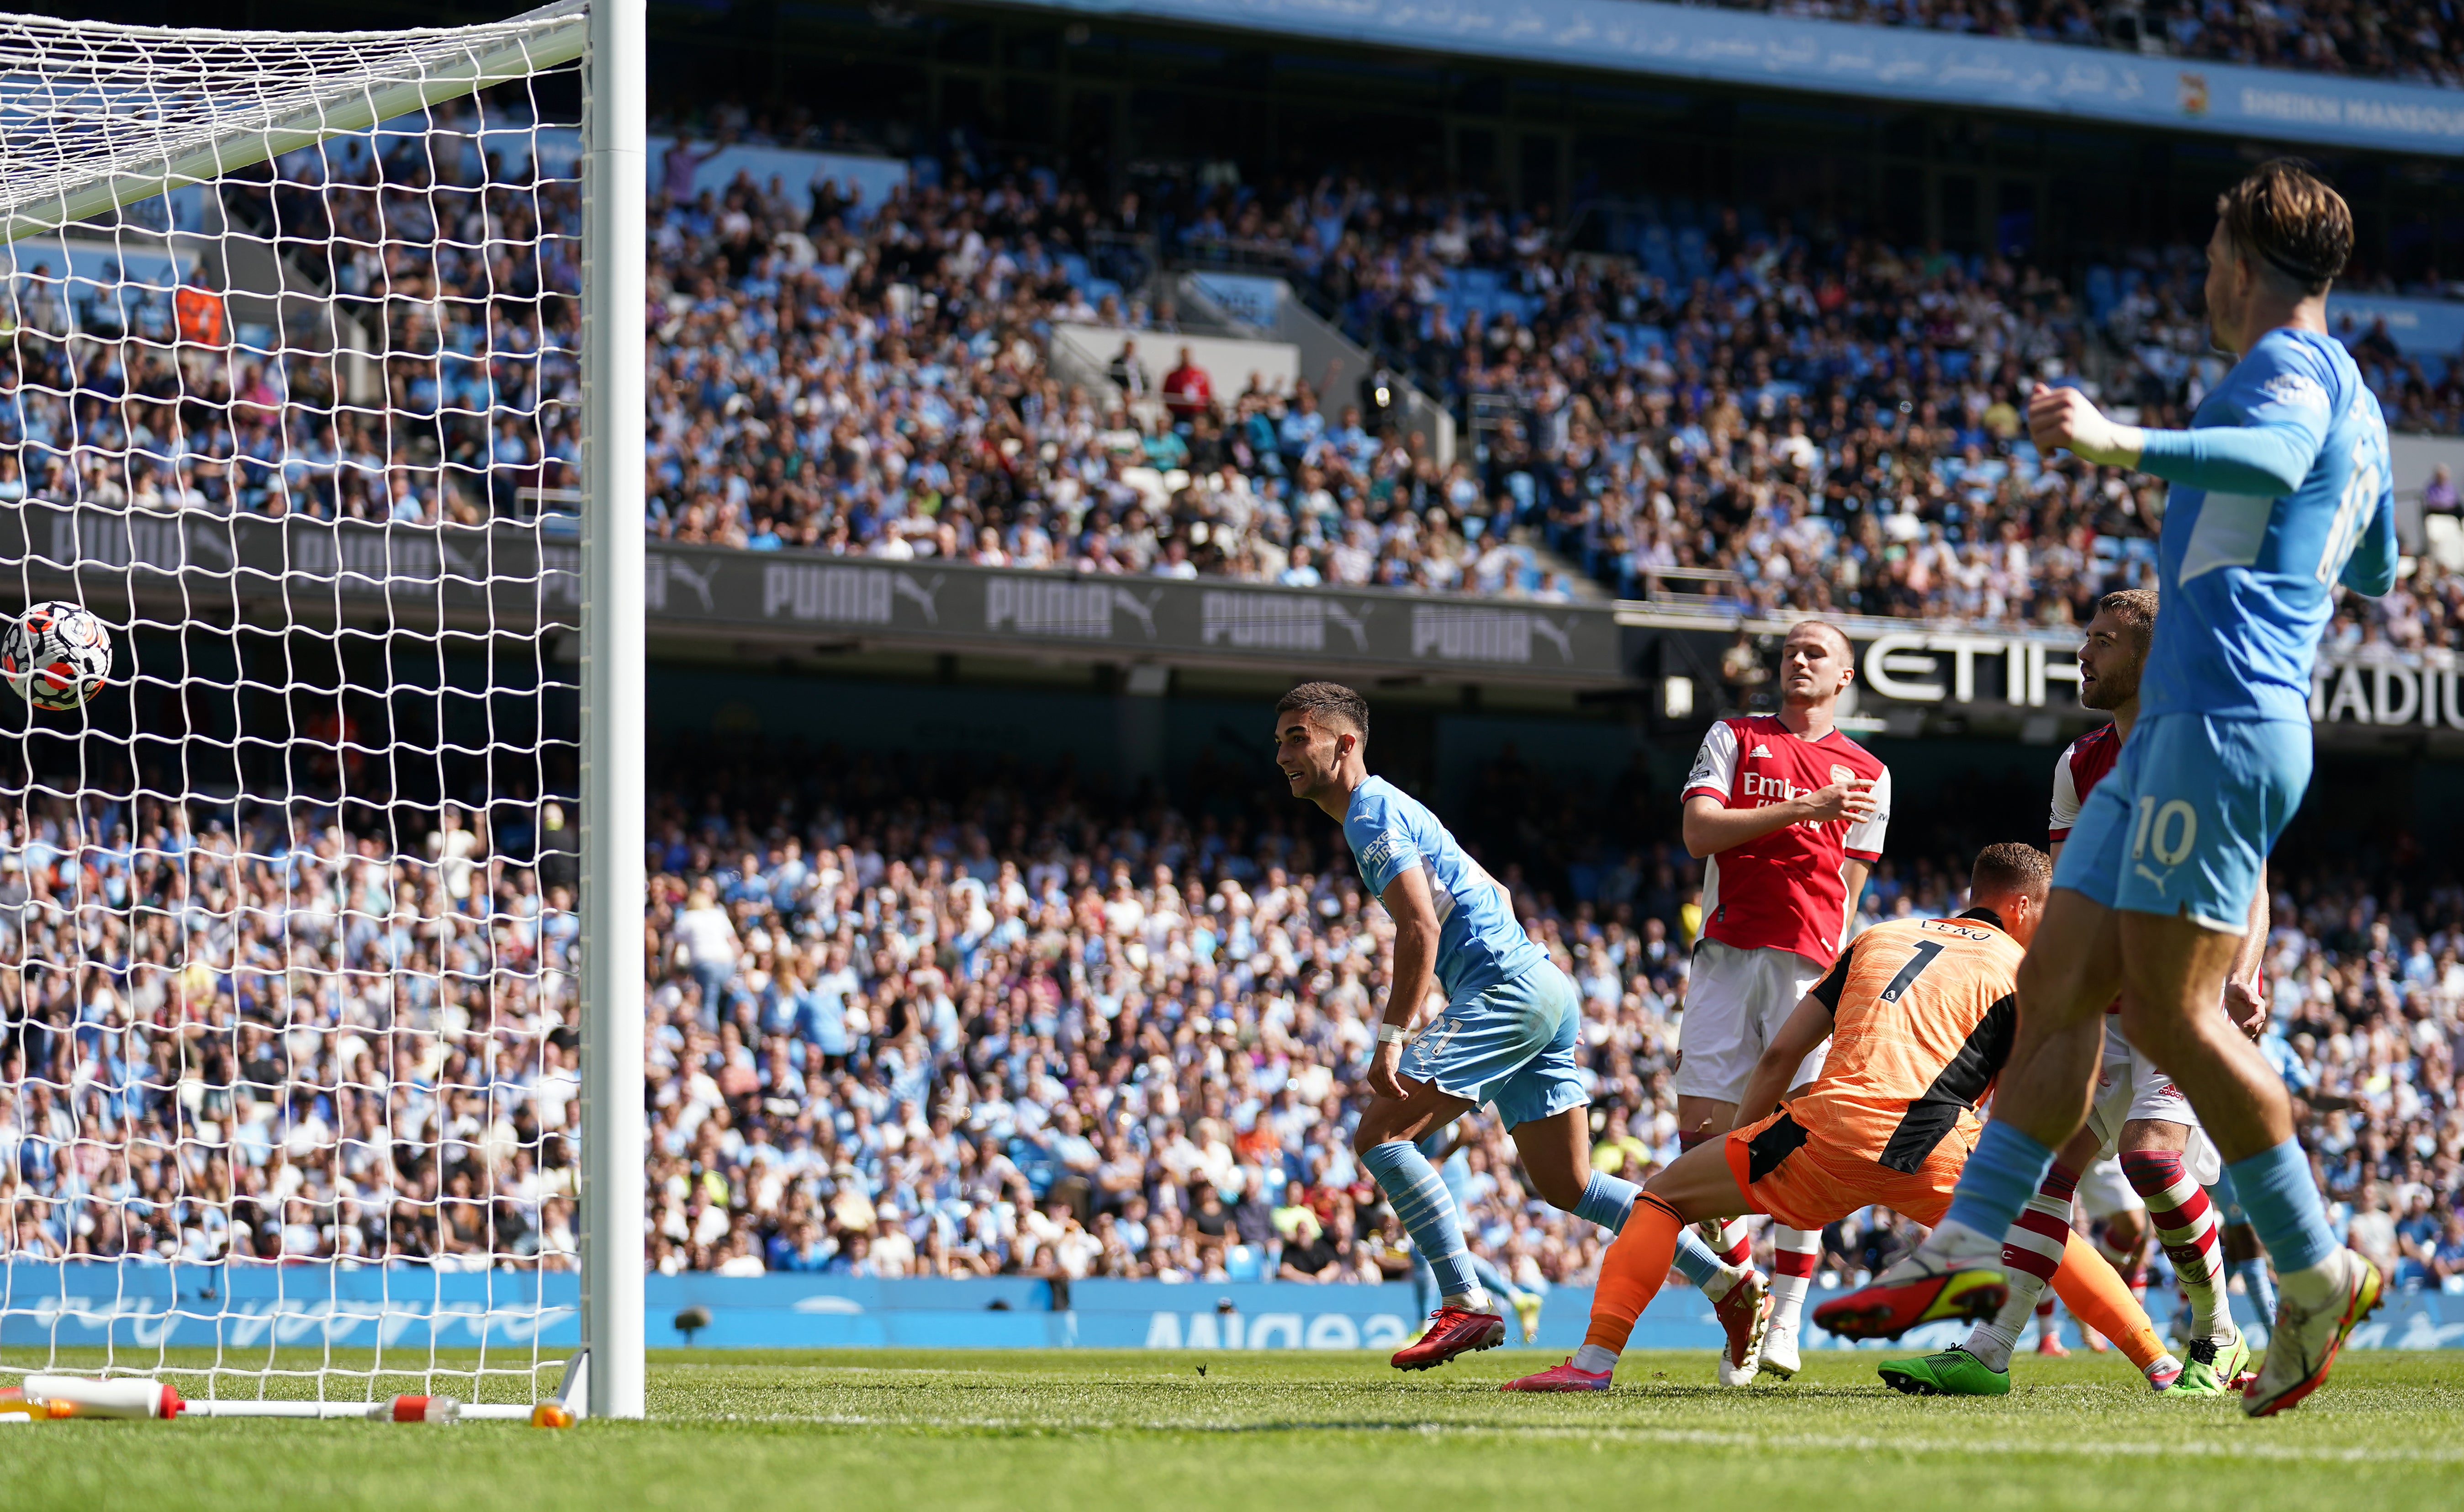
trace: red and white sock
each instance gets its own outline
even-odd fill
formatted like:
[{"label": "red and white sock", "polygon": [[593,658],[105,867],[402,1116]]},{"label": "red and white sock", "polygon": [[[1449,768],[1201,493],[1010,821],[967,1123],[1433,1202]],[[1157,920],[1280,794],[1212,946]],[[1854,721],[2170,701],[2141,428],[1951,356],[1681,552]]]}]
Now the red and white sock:
[{"label": "red and white sock", "polygon": [[1793,1336],[1798,1326],[1801,1308],[1815,1272],[1821,1249],[1821,1232],[1797,1229],[1774,1222],[1771,1230],[1773,1251],[1770,1288],[1773,1306],[1768,1326],[1770,1331]]},{"label": "red and white sock", "polygon": [[2005,1235],[2002,1256],[2008,1288],[2005,1304],[1991,1321],[1978,1323],[1962,1347],[1993,1369],[2006,1371],[2013,1347],[2060,1264],[2070,1232],[2070,1213],[2079,1174],[2056,1164]]},{"label": "red and white sock", "polygon": [[2095,1247],[2122,1278],[2134,1299],[2144,1303],[2149,1279],[2144,1244],[2123,1248],[2111,1242],[2109,1226],[2097,1234]]},{"label": "red and white sock", "polygon": [[2120,1162],[2128,1180],[2146,1205],[2151,1226],[2182,1283],[2190,1307],[2189,1337],[2229,1340],[2234,1331],[2221,1281],[2223,1271],[2218,1218],[2204,1190],[2191,1178],[2179,1152],[2146,1150],[2123,1152]]}]

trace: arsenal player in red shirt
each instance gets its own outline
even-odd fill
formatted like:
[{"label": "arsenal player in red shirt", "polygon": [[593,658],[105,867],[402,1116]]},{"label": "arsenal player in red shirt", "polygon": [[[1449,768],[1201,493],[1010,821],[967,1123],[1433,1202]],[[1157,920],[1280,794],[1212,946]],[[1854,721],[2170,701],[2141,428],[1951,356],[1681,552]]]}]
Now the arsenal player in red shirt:
[{"label": "arsenal player in red shirt", "polygon": [[[1854,653],[1843,632],[1809,619],[1793,627],[1781,647],[1781,712],[1723,720],[1708,730],[1682,796],[1685,847],[1705,863],[1702,927],[1685,992],[1676,1080],[1682,1145],[1723,1137],[1733,1126],[1746,1081],[1777,1028],[1832,965],[1843,943],[1872,864],[1881,853],[1890,804],[1890,776],[1884,764],[1836,728],[1837,702],[1855,677]],[[1819,1252],[1820,1234],[1773,1225],[1772,1315],[1757,1359],[1736,1367],[1722,1358],[1722,1384],[1744,1385],[1764,1368],[1785,1379],[1798,1369],[1797,1323]],[[1727,1264],[1740,1263],[1749,1245],[1745,1219],[1704,1228]],[[1817,1048],[1799,1068],[1792,1087],[1817,1074],[1824,1053]]]}]

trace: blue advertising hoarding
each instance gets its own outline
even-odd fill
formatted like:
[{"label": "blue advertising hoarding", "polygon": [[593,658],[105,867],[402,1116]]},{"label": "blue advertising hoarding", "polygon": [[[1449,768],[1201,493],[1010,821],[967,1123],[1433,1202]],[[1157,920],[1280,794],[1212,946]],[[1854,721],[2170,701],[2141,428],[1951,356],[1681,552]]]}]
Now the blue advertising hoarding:
[{"label": "blue advertising hoarding", "polygon": [[1956,106],[2044,113],[2132,125],[2441,155],[2464,153],[2464,92],[2048,43],[1623,0],[1006,0],[1039,9],[1210,26],[1400,49]]},{"label": "blue advertising hoarding", "polygon": [[[1055,1311],[1048,1283],[1028,1278],[872,1279],[803,1274],[726,1279],[707,1274],[647,1278],[648,1343],[657,1348],[688,1344],[675,1321],[690,1306],[709,1313],[689,1343],[713,1348],[1129,1348],[1234,1350],[1395,1348],[1417,1318],[1410,1286],[1082,1280],[1068,1287],[1067,1309]],[[20,1260],[6,1265],[0,1346],[226,1347],[503,1347],[552,1354],[579,1345],[579,1287],[576,1276],[303,1264],[200,1267]],[[2350,1340],[2360,1348],[2464,1347],[2464,1294],[2398,1292]],[[1715,1348],[1723,1336],[1706,1301],[1688,1288],[1669,1288],[1657,1298],[1634,1334],[1635,1348]],[[1567,1352],[1580,1344],[1592,1298],[1589,1288],[1560,1287],[1547,1295],[1535,1347]],[[1958,1341],[1965,1325],[1945,1323],[1912,1334],[1891,1348],[1932,1348]],[[1846,1347],[1808,1323],[1806,1347]],[[2265,1328],[2244,1306],[2244,1323],[2258,1342]]]}]

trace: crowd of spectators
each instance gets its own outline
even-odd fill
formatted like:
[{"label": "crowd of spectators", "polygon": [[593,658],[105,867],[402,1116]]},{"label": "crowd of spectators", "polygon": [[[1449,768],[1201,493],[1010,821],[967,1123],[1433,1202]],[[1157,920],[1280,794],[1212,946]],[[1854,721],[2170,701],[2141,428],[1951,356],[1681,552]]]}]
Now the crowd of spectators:
[{"label": "crowd of spectators", "polygon": [[2335,0],[2288,0],[2268,4],[2234,4],[2228,0],[2153,0],[2126,7],[2093,5],[2086,0],[1719,0],[1777,13],[2088,46],[2154,46],[2174,56],[2367,78],[2382,78],[2452,88],[2464,83],[2464,20],[2450,0],[2408,4],[2339,3]]},{"label": "crowd of spectators", "polygon": [[[2102,393],[2147,423],[2179,423],[2221,372],[2195,312],[2196,267],[2187,256],[2155,261],[2095,318],[2044,271],[2000,258],[1904,253],[1868,238],[1812,240],[1788,221],[1720,210],[1686,246],[1691,283],[1634,264],[1572,256],[1536,216],[1326,181],[1282,201],[1225,188],[1106,211],[1023,169],[906,191],[865,213],[819,185],[810,210],[750,178],[667,206],[654,239],[653,531],[673,540],[1111,571],[1555,594],[1517,544],[1531,542],[1621,596],[1685,584],[1744,606],[2036,625],[2079,623],[2096,595],[2145,574],[2163,494],[2150,480],[2035,455],[2018,409],[2031,381],[2080,371],[2091,342],[2104,354]],[[1363,341],[1488,428],[1446,467],[1388,415],[1165,362],[1170,331],[1132,338],[1114,371],[1163,402],[1133,406],[1106,386],[1067,385],[1050,369],[1045,333],[1054,320],[1156,325],[1159,318],[1111,291],[1090,307],[1085,252],[1140,223],[1190,255],[1263,261],[1318,292]],[[2380,339],[2357,343],[2400,423],[2451,429],[2464,419],[2464,363],[2430,378]],[[2366,634],[2442,646],[2464,601],[2464,584],[2432,567],[2386,612],[2353,616]]]},{"label": "crowd of spectators", "polygon": [[50,797],[14,805],[0,831],[0,1226],[13,1258],[144,1256],[170,1260],[392,1258],[454,1269],[573,1266],[578,1078],[570,855],[548,857],[544,869],[505,859],[534,849],[536,823],[449,804],[403,834],[225,807],[209,818],[175,802]]},{"label": "crowd of spectators", "polygon": [[[1309,813],[1263,808],[1229,767],[1201,767],[1179,808],[1149,790],[1122,805],[1076,774],[853,759],[733,761],[718,774],[696,753],[694,796],[665,799],[652,823],[654,891],[652,1257],[661,1268],[965,1275],[996,1271],[1175,1278],[1397,1276],[1405,1264],[1400,1236],[1347,1145],[1386,965],[1390,926],[1350,868],[1338,835]],[[2387,1256],[2408,1281],[2464,1286],[2464,1112],[2454,1070],[2464,1024],[2464,894],[2445,873],[2426,894],[2349,869],[2283,869],[2268,962],[2278,1026],[2268,1046],[2306,1099],[2304,1127],[2333,1199],[2371,1243],[2380,1212],[2398,1226]],[[1639,1177],[1677,1151],[1671,1059],[1699,899],[1697,867],[1673,846],[1643,770],[1536,802],[1533,771],[1510,755],[1488,768],[1459,809],[1538,938],[1580,987],[1600,1166]],[[1601,1236],[1529,1194],[1494,1123],[1476,1119],[1467,1141],[1476,1191],[1469,1227],[1512,1276],[1535,1287],[1587,1277]],[[1875,875],[1863,920],[1956,911],[1963,866],[1944,836],[1912,824]],[[1832,1269],[1866,1268],[1867,1223],[1834,1232]]]},{"label": "crowd of spectators", "polygon": [[[1223,761],[1200,761],[1172,798],[1151,786],[1127,795],[1075,770],[780,750],[743,742],[663,755],[650,826],[649,1259],[664,1272],[1371,1279],[1406,1271],[1404,1239],[1347,1144],[1392,936],[1331,827]],[[571,1265],[577,1128],[569,878],[556,809],[446,810],[383,835],[277,815],[57,799],[20,810],[0,841],[0,1228],[11,1257],[388,1258],[441,1267]],[[2281,865],[2267,966],[2277,1027],[2267,1048],[2303,1098],[2302,1132],[2354,1243],[2380,1253],[2402,1283],[2464,1288],[2464,1123],[2454,1067],[2464,1018],[2464,888],[2421,856]],[[1604,787],[1533,771],[1508,751],[1449,806],[1581,996],[1599,1167],[1639,1178],[1677,1152],[1671,1065],[1700,892],[1642,762]],[[1603,1236],[1530,1195],[1492,1121],[1466,1125],[1474,1237],[1532,1288],[1587,1278]],[[1955,911],[1967,836],[1903,822],[1863,902],[1862,920]],[[1903,1234],[1870,1214],[1833,1233],[1829,1267],[1853,1273]]]}]

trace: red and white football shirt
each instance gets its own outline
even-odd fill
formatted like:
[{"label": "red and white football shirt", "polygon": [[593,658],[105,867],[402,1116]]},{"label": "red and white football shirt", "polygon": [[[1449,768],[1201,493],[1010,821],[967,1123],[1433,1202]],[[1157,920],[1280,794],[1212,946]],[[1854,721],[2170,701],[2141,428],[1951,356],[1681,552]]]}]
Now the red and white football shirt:
[{"label": "red and white football shirt", "polygon": [[[2057,761],[2049,822],[2049,844],[2062,843],[2077,822],[2085,797],[2115,767],[2122,745],[2122,738],[2114,724],[2107,723],[2088,732],[2070,745]],[[2119,1013],[2119,998],[2104,1011],[2110,1015]]]},{"label": "red and white football shirt", "polygon": [[1890,806],[1890,777],[1885,764],[1836,729],[1818,740],[1802,740],[1772,715],[1726,719],[1709,728],[1680,799],[1682,804],[1700,792],[1718,798],[1729,809],[1754,809],[1788,800],[1846,780],[1871,780],[1874,812],[1866,820],[1793,824],[1705,859],[1704,936],[1740,949],[1775,948],[1792,951],[1826,967],[1834,961],[1854,914],[1842,871],[1850,857],[1871,864],[1881,855]]},{"label": "red and white football shirt", "polygon": [[2116,766],[2122,743],[2114,725],[2107,723],[2087,733],[2070,745],[2058,759],[2055,774],[2049,827],[2049,843],[2062,843],[2076,823],[2087,793]]}]

